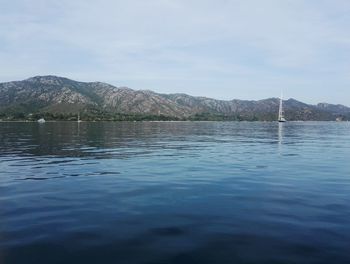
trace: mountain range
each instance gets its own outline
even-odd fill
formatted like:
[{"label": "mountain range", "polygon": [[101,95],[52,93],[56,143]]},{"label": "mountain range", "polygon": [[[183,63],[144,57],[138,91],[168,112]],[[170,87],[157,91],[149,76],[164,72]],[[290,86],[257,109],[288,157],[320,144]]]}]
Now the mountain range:
[{"label": "mountain range", "polygon": [[[74,120],[79,112],[82,119],[91,120],[250,120],[271,121],[277,118],[279,98],[272,98],[256,101],[240,100],[218,100],[205,97],[198,97],[185,94],[162,94],[147,90],[135,90],[125,87],[116,87],[106,83],[98,82],[80,82],[57,76],[37,76],[21,81],[17,81],[0,83],[0,119],[4,120],[33,119],[40,117],[44,117],[49,119]],[[285,115],[288,120],[315,120],[319,121],[350,120],[350,108],[346,106],[323,103],[312,105],[301,102],[294,99],[288,99],[283,102]]]}]

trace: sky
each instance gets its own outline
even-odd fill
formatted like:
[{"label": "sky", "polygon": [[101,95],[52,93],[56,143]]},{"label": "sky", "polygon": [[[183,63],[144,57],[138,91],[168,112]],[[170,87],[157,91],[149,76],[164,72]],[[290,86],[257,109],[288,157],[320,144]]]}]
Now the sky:
[{"label": "sky", "polygon": [[249,99],[253,100],[279,96],[282,90],[285,98],[294,98],[309,103],[325,102],[350,105],[350,1],[346,0],[125,0],[0,0],[0,82],[20,80],[39,75],[58,75],[81,81],[102,81],[118,86],[125,86],[135,89],[147,89],[162,93],[184,93],[221,99]]}]

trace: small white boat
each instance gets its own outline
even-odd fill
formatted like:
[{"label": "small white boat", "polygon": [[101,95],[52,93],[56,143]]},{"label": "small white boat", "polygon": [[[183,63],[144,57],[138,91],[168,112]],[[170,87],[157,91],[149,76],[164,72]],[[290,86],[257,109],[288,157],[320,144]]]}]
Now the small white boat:
[{"label": "small white boat", "polygon": [[41,118],[36,122],[41,123],[45,123],[46,122],[44,118]]},{"label": "small white boat", "polygon": [[283,102],[282,95],[281,93],[279,108],[278,118],[278,122],[286,122],[286,120],[284,116],[283,107]]},{"label": "small white boat", "polygon": [[77,121],[79,123],[83,121],[80,119],[80,114],[78,112],[78,116]]}]

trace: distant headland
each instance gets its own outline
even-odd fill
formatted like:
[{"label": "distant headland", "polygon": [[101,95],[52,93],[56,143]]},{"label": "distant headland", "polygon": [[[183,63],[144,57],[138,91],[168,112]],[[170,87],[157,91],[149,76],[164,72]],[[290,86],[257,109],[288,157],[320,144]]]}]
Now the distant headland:
[{"label": "distant headland", "polygon": [[[146,90],[135,90],[125,87],[117,87],[101,82],[79,82],[58,76],[37,76],[21,81],[0,83],[0,120],[5,121],[27,120],[32,121],[42,118],[46,120],[77,120],[78,116],[84,121],[140,121],[169,120],[238,121],[273,121],[278,118],[279,98],[272,98],[255,101],[241,100],[219,100],[203,97],[197,97],[184,94],[161,94]],[[289,121],[350,121],[350,107],[325,103],[314,105],[307,104],[293,99],[283,101],[285,115]]]}]

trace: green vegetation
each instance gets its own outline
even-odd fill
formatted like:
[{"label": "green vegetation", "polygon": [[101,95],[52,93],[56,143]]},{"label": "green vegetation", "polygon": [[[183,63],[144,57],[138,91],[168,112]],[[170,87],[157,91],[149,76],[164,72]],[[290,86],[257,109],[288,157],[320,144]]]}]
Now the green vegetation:
[{"label": "green vegetation", "polygon": [[[237,114],[228,115],[219,113],[199,113],[185,117],[180,117],[165,115],[144,114],[136,113],[117,113],[110,111],[105,111],[95,108],[90,108],[79,111],[81,121],[275,121],[277,117],[275,113],[266,113],[244,112]],[[41,118],[43,118],[48,121],[77,121],[78,115],[78,111],[74,109],[66,108],[66,112],[58,111],[34,111],[30,113],[18,105],[16,107],[8,108],[5,110],[0,111],[0,121],[36,121]],[[334,115],[334,117],[330,119],[327,115],[321,115],[324,113],[309,116],[302,112],[296,111],[292,112],[288,111],[286,114],[288,121],[299,120],[337,120],[346,121],[350,120],[350,115]]]},{"label": "green vegetation", "polygon": [[[110,112],[90,112],[86,113],[80,113],[80,119],[83,121],[177,121],[184,120],[179,118],[170,116],[160,115],[136,114],[108,113]],[[61,113],[39,112],[28,114],[23,112],[9,113],[0,112],[0,119],[4,121],[37,121],[38,119],[43,118],[48,121],[77,121],[78,113]]]},{"label": "green vegetation", "polygon": [[189,117],[188,120],[195,121],[259,121],[259,120],[256,116],[248,117],[250,116],[232,115],[215,114],[209,113],[200,113]]},{"label": "green vegetation", "polygon": [[[193,115],[188,117],[182,118],[171,116],[161,115],[139,114],[131,114],[115,113],[98,111],[93,111],[80,113],[80,119],[84,121],[259,121],[259,118],[255,116],[251,117],[246,117],[238,115],[227,115],[207,113],[202,113]],[[77,121],[78,113],[62,113],[58,112],[54,113],[48,112],[38,112],[27,114],[24,112],[12,112],[0,112],[0,119],[4,121],[35,121],[41,118],[43,118],[48,121]]]},{"label": "green vegetation", "polygon": [[[92,110],[87,112],[80,112],[80,119],[83,121],[271,121],[275,120],[275,116],[264,116],[262,117],[246,115],[228,115],[208,113],[199,113],[188,117],[178,118],[180,117],[162,115],[140,114],[136,113],[132,114],[115,113]],[[29,114],[21,111],[9,111],[4,112],[0,112],[0,120],[5,121],[36,121],[41,118],[43,118],[47,121],[77,121],[78,115],[77,111],[73,113],[51,112],[37,112]]]}]

